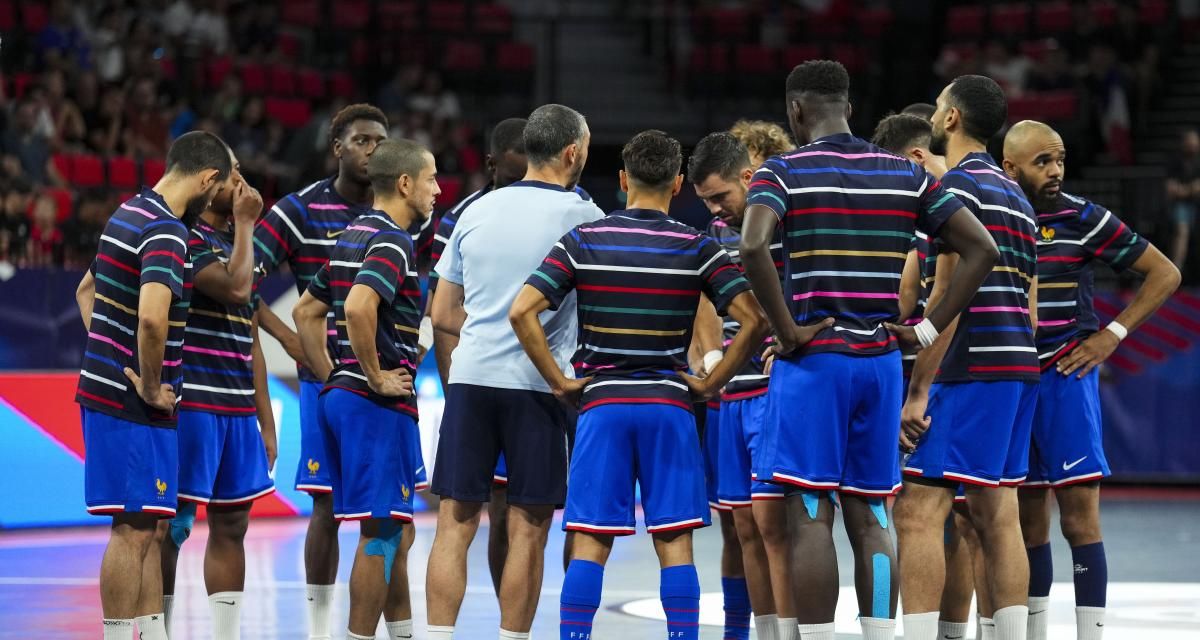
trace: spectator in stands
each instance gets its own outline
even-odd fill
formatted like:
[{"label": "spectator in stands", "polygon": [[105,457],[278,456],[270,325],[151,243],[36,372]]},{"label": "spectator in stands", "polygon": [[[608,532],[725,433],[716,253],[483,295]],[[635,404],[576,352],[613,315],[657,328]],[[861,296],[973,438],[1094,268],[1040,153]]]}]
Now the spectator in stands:
[{"label": "spectator in stands", "polygon": [[458,119],[461,115],[461,108],[459,100],[455,92],[443,86],[441,75],[434,72],[427,72],[420,88],[408,101],[408,107],[411,111],[429,115],[434,120],[446,121]]},{"label": "spectator in stands", "polygon": [[231,121],[240,113],[242,100],[241,83],[238,77],[231,72],[222,80],[220,88],[213,97],[209,112],[215,118],[221,121]]},{"label": "spectator in stands", "polygon": [[83,68],[87,66],[89,53],[87,40],[83,31],[76,23],[76,19],[71,9],[71,4],[63,0],[55,0],[50,5],[49,22],[37,38],[37,46],[43,67],[52,69]]},{"label": "spectator in stands", "polygon": [[399,67],[391,79],[380,88],[376,104],[388,115],[390,121],[398,122],[402,111],[408,106],[408,100],[417,90],[421,82],[421,66],[414,64],[407,64]]},{"label": "spectator in stands", "polygon": [[28,212],[32,197],[32,191],[29,182],[23,178],[18,177],[9,180],[3,198],[3,216],[0,220],[0,262],[16,263],[23,260],[31,229]]},{"label": "spectator in stands", "polygon": [[68,95],[63,71],[49,70],[44,74],[42,79],[45,90],[46,110],[53,123],[54,134],[51,140],[51,147],[56,150],[77,150],[82,147],[86,131],[79,108]]},{"label": "spectator in stands", "polygon": [[231,146],[243,165],[251,158],[262,152],[265,148],[267,139],[267,133],[264,103],[263,98],[256,96],[252,96],[245,101],[236,120],[227,123],[222,134],[223,139]]},{"label": "spectator in stands", "polygon": [[1181,141],[1181,152],[1172,162],[1168,168],[1166,187],[1174,229],[1171,252],[1171,257],[1177,268],[1183,271],[1190,243],[1191,235],[1200,206],[1200,133],[1195,129],[1184,131]]},{"label": "spectator in stands", "polygon": [[62,230],[58,226],[58,205],[54,198],[44,191],[35,198],[32,214],[33,222],[27,247],[26,261],[29,266],[36,267],[46,267],[58,264],[61,260],[61,255],[63,236]]},{"label": "spectator in stands", "polygon": [[3,137],[4,167],[11,175],[24,174],[34,185],[61,185],[63,182],[51,160],[51,151],[50,140],[44,135],[37,132],[38,106],[34,98],[26,97],[18,102]]},{"label": "spectator in stands", "polygon": [[125,104],[124,93],[119,86],[109,85],[102,90],[98,104],[83,106],[82,113],[87,133],[87,146],[91,151],[103,155],[112,155],[129,152],[124,145],[122,133],[124,129],[124,108]]},{"label": "spectator in stands", "polygon": [[1048,49],[1044,57],[1039,64],[1031,66],[1026,86],[1032,91],[1046,91],[1069,90],[1078,88],[1078,80],[1071,68],[1068,52],[1062,47],[1057,45]]},{"label": "spectator in stands", "polygon": [[1025,90],[1027,75],[1031,66],[1031,60],[1023,54],[1017,52],[1015,48],[999,40],[993,40],[985,47],[983,73],[996,81],[1010,98],[1020,96]]},{"label": "spectator in stands", "polygon": [[96,255],[100,237],[112,208],[109,204],[109,199],[103,192],[91,191],[82,194],[76,213],[64,223],[62,233],[63,255],[63,267],[75,269],[84,269],[88,267]]},{"label": "spectator in stands", "polygon": [[168,122],[158,102],[154,80],[148,78],[141,78],[135,82],[129,96],[125,117],[127,129],[127,144],[132,152],[142,157],[164,157],[166,152],[168,143]]},{"label": "spectator in stands", "polygon": [[99,12],[96,27],[90,35],[93,67],[104,82],[114,82],[121,79],[124,69],[124,52],[122,46],[122,37],[124,30],[124,16],[114,5],[106,4]]}]

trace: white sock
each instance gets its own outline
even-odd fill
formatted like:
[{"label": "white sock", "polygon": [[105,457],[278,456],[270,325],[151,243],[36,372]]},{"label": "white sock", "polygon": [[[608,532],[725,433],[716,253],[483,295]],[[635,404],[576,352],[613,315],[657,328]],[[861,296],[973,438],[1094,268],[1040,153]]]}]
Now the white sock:
[{"label": "white sock", "polygon": [[1024,605],[1014,605],[994,611],[993,618],[995,625],[996,640],[1026,640],[1027,623],[1029,608]]},{"label": "white sock", "polygon": [[778,618],[778,614],[769,614],[754,617],[754,621],[755,637],[759,640],[780,640],[780,635]]},{"label": "white sock", "polygon": [[376,636],[365,636],[359,635],[349,631],[347,631],[347,636],[348,640],[374,640]]},{"label": "white sock", "polygon": [[1028,599],[1029,616],[1027,622],[1027,636],[1028,640],[1047,640],[1048,628],[1048,617],[1047,613],[1049,606],[1049,597],[1036,597],[1030,596]]},{"label": "white sock", "polygon": [[441,626],[427,625],[427,640],[452,640],[454,632],[454,626]]},{"label": "white sock", "polygon": [[499,631],[499,640],[529,640],[530,636],[530,632],[521,632],[509,631],[502,628]]},{"label": "white sock", "polygon": [[163,613],[156,613],[135,618],[135,622],[138,628],[139,636],[139,640],[168,640],[165,622],[165,617]]},{"label": "white sock", "polygon": [[938,640],[959,640],[965,638],[968,626],[967,622],[954,622],[938,620]]},{"label": "white sock", "polygon": [[800,633],[796,618],[781,618],[777,619],[778,625],[778,636],[779,640],[800,640]]},{"label": "white sock", "polygon": [[130,619],[103,619],[103,640],[128,640],[132,639],[134,620]]},{"label": "white sock", "polygon": [[172,595],[164,595],[163,598],[164,624],[167,630],[168,635],[170,635],[172,617],[174,596]]},{"label": "white sock", "polygon": [[800,640],[835,640],[835,625],[832,621],[828,623],[818,624],[798,625],[800,637]]},{"label": "white sock", "polygon": [[1103,637],[1105,613],[1105,608],[1101,607],[1076,607],[1077,635],[1077,640],[1099,640]]},{"label": "white sock", "polygon": [[390,640],[404,640],[413,638],[413,623],[411,619],[398,621],[385,621],[385,626],[387,630]]},{"label": "white sock", "polygon": [[306,584],[309,640],[328,640],[330,636],[330,619],[335,585],[328,585]]},{"label": "white sock", "polygon": [[978,625],[979,625],[977,637],[981,640],[995,640],[996,636],[995,629],[995,624],[993,619],[980,616],[978,619]]},{"label": "white sock", "polygon": [[896,620],[888,618],[860,617],[859,619],[863,634],[863,640],[893,640],[895,637]]},{"label": "white sock", "polygon": [[938,611],[913,614],[903,614],[904,640],[937,640],[939,628]]},{"label": "white sock", "polygon": [[240,611],[242,592],[235,592],[229,591],[215,593],[208,597],[209,606],[213,622],[213,640],[240,640]]}]

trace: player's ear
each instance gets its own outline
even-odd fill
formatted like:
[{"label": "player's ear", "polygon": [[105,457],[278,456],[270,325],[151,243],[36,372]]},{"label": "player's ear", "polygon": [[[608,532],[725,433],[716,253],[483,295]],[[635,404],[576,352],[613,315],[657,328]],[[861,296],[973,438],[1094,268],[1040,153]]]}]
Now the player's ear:
[{"label": "player's ear", "polygon": [[219,173],[218,169],[213,168],[203,170],[199,173],[200,187],[202,191],[206,191],[218,182]]},{"label": "player's ear", "polygon": [[562,157],[565,167],[572,167],[576,162],[580,152],[580,148],[578,143],[571,143],[564,149]]},{"label": "player's ear", "polygon": [[742,170],[740,177],[742,184],[744,188],[748,188],[749,184],[753,177],[754,169],[750,167],[747,167]]},{"label": "player's ear", "polygon": [[918,164],[923,166],[926,159],[926,154],[924,149],[915,146],[910,148],[907,154],[912,160]]},{"label": "player's ear", "polygon": [[682,174],[678,174],[675,179],[672,190],[672,196],[675,196],[679,194],[681,190],[684,176]]},{"label": "player's ear", "polygon": [[1007,158],[1002,159],[1002,167],[1005,173],[1012,179],[1016,180],[1018,173],[1017,165]]},{"label": "player's ear", "polygon": [[494,173],[496,166],[496,160],[491,153],[486,154],[484,159],[485,169],[486,172],[489,176]]},{"label": "player's ear", "polygon": [[619,172],[619,182],[620,188],[622,192],[628,193],[629,189],[627,173],[622,168]]},{"label": "player's ear", "polygon": [[332,141],[332,149],[334,157],[340,159],[342,154],[342,141],[338,138],[334,138]]},{"label": "player's ear", "polygon": [[947,112],[945,119],[945,128],[947,131],[951,130],[959,125],[961,121],[962,115],[961,111],[956,107],[951,107]]},{"label": "player's ear", "polygon": [[846,104],[845,117],[847,121],[851,120],[853,109],[852,105],[848,100]]}]

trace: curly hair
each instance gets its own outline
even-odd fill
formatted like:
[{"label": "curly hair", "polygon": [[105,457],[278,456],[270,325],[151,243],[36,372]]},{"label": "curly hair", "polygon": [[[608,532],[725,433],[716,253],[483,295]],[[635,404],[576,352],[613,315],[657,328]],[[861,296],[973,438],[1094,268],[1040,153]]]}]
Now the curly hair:
[{"label": "curly hair", "polygon": [[358,103],[346,106],[337,112],[332,119],[330,129],[330,143],[341,138],[355,121],[362,120],[378,122],[387,130],[389,125],[386,115],[376,106],[364,103]]},{"label": "curly hair", "polygon": [[742,119],[734,123],[730,130],[731,134],[744,144],[751,157],[756,157],[763,160],[790,150],[794,149],[795,145],[788,133],[779,125],[771,122],[746,120]]}]

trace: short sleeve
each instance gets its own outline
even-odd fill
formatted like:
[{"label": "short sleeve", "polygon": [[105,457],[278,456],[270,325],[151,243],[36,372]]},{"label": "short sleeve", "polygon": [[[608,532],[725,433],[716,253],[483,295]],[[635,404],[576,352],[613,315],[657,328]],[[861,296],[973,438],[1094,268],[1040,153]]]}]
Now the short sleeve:
[{"label": "short sleeve", "polygon": [[206,238],[197,229],[192,229],[188,238],[188,252],[190,261],[192,264],[193,273],[198,273],[215,262],[219,262],[218,256],[213,252],[210,244]]},{"label": "short sleeve", "polygon": [[445,242],[444,249],[438,259],[434,270],[439,278],[443,278],[455,284],[463,285],[463,271],[461,250],[462,230],[462,224],[457,224]]},{"label": "short sleeve", "polygon": [[1093,204],[1086,220],[1095,220],[1095,226],[1084,235],[1084,249],[1118,272],[1129,269],[1145,251],[1150,244],[1145,239],[1134,231],[1109,210]]},{"label": "short sleeve", "polygon": [[256,225],[254,236],[255,249],[259,253],[267,272],[275,271],[284,262],[289,259],[294,249],[302,243],[302,239],[297,235],[303,218],[293,197],[288,197],[275,204]]},{"label": "short sleeve", "polygon": [[703,235],[699,249],[699,257],[701,261],[700,276],[703,282],[703,289],[720,315],[725,315],[730,302],[740,293],[750,290],[750,284],[739,267],[735,265],[727,252],[714,240]]},{"label": "short sleeve", "polygon": [[575,287],[575,274],[574,261],[571,256],[571,250],[577,247],[576,231],[572,230],[556,243],[540,265],[526,281],[526,284],[535,288],[550,302],[550,308],[555,311],[565,298]]},{"label": "short sleeve", "polygon": [[412,251],[412,240],[399,233],[379,233],[372,237],[361,266],[354,280],[354,285],[366,285],[377,293],[385,303],[390,305],[395,299],[397,289],[409,270],[410,258]]},{"label": "short sleeve", "polygon": [[949,185],[955,178],[953,174],[947,174],[945,183],[939,181],[923,169],[917,168],[917,176],[921,182],[918,191],[918,212],[917,227],[925,233],[932,236],[937,234],[943,224],[955,213],[965,205],[949,190]]},{"label": "short sleeve", "polygon": [[309,284],[307,291],[315,298],[328,306],[332,306],[332,291],[330,282],[331,272],[329,263],[327,261],[318,271]]},{"label": "short sleeve", "polygon": [[779,173],[784,169],[783,162],[776,158],[772,158],[765,162],[755,173],[750,184],[747,199],[747,205],[763,205],[770,209],[781,219],[786,216],[788,209],[788,196],[787,189]]},{"label": "short sleeve", "polygon": [[139,254],[141,266],[140,273],[140,285],[154,282],[166,285],[171,291],[174,297],[182,297],[184,287],[185,271],[188,260],[187,247],[188,234],[182,222],[173,221],[153,222],[144,228]]}]

